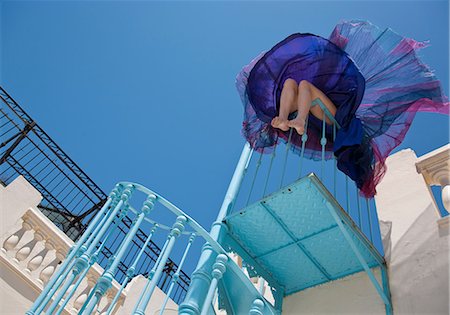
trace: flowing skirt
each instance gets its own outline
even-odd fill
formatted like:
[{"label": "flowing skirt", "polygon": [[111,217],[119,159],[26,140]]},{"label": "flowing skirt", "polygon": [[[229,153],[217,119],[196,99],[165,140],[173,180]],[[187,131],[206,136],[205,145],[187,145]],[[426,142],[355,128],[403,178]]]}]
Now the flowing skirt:
[{"label": "flowing skirt", "polygon": [[[337,107],[335,118],[341,127],[333,138],[333,126],[326,126],[327,145],[325,149],[327,159],[336,156],[339,169],[355,181],[362,194],[367,197],[372,197],[376,192],[375,188],[385,172],[385,161],[390,152],[402,142],[416,112],[421,111],[448,114],[449,108],[448,100],[443,94],[440,83],[428,67],[421,62],[416,53],[425,44],[401,36],[390,29],[381,30],[371,23],[364,21],[341,22],[336,26],[328,40],[312,34],[293,34],[276,45],[270,50],[258,56],[238,74],[236,84],[244,106],[244,119],[242,133],[253,149],[269,154],[279,140],[287,141],[289,133],[271,127],[270,122],[278,114],[281,90],[285,79],[291,78],[297,81],[307,80],[324,92]],[[303,157],[318,160],[321,156],[322,121],[309,114],[308,123],[308,138]],[[294,132],[291,139],[291,147],[294,152],[301,152],[301,137]]]}]

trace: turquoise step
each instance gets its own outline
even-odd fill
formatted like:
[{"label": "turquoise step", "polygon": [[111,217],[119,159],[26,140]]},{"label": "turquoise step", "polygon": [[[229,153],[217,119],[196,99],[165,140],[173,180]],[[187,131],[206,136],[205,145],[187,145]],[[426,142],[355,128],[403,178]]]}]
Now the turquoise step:
[{"label": "turquoise step", "polygon": [[284,296],[324,283],[344,277],[364,270],[363,266],[356,254],[345,234],[352,240],[354,245],[369,267],[381,266],[385,263],[383,258],[315,175],[311,174],[251,205],[225,218],[224,222],[228,229],[228,235],[224,242],[245,260],[247,264],[251,265],[256,273],[263,276],[272,285],[282,290]]},{"label": "turquoise step", "polygon": [[227,269],[219,283],[218,290],[219,288],[219,305],[221,309],[225,309],[228,314],[249,314],[249,312],[255,299],[259,299],[265,303],[262,310],[261,309],[263,315],[275,315],[279,314],[273,306],[263,298],[249,278],[240,270],[234,262],[230,261],[228,264]]}]

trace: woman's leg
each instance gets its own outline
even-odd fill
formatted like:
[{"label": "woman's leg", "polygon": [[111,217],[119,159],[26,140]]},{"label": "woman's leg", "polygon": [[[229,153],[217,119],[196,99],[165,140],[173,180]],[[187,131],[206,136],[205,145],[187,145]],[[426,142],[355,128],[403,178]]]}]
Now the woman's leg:
[{"label": "woman's leg", "polygon": [[297,110],[298,86],[295,80],[291,79],[287,79],[284,83],[280,99],[280,106],[279,115],[272,120],[271,125],[275,128],[281,129],[281,130],[285,131],[289,130],[288,123],[288,118],[289,114]]},{"label": "woman's leg", "polygon": [[[323,92],[307,81],[304,80],[300,82],[298,90],[298,99],[297,103],[298,107],[298,113],[296,118],[288,122],[288,126],[296,129],[298,134],[303,134],[305,125],[306,118],[309,112],[319,119],[323,119],[324,112],[319,106],[311,107],[311,101],[319,98],[329,111],[334,116],[336,112],[336,106],[332,102]],[[331,125],[331,121],[326,117],[326,122]]]}]

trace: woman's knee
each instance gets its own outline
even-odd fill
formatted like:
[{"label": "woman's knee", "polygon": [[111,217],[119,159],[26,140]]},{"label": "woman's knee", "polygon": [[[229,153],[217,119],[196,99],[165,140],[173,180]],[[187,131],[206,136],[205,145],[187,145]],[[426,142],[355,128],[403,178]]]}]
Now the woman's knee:
[{"label": "woman's knee", "polygon": [[301,80],[298,86],[298,88],[300,91],[309,90],[311,86],[311,82],[310,84],[307,80]]},{"label": "woman's knee", "polygon": [[296,81],[292,79],[288,78],[289,79],[286,79],[283,85],[283,90],[290,90],[297,91],[298,86]]}]

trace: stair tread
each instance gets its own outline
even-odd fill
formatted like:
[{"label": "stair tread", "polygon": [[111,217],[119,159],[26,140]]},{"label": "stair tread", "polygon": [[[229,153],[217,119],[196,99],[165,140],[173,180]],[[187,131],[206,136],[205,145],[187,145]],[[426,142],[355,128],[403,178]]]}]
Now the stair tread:
[{"label": "stair tread", "polygon": [[[229,236],[238,246],[234,246],[233,250],[243,257],[250,256],[253,261],[253,266],[258,273],[269,273],[284,290],[284,295],[288,295],[310,287],[350,275],[363,270],[363,268],[331,213],[328,207],[332,207],[337,214],[355,244],[370,267],[383,263],[382,257],[313,173],[288,186],[249,206],[236,213],[229,215],[224,221],[228,228]],[[251,265],[252,261],[246,261]]]}]

